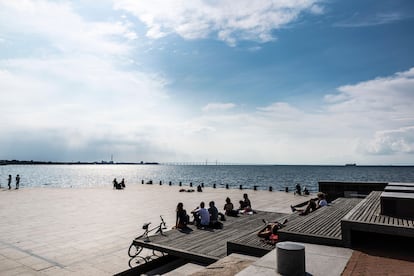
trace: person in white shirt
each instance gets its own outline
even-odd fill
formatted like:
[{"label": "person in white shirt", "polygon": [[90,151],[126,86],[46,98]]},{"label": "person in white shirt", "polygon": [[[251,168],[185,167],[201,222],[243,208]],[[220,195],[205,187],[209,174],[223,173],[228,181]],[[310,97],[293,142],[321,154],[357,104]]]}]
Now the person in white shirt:
[{"label": "person in white shirt", "polygon": [[193,214],[195,223],[197,227],[208,227],[210,222],[210,215],[209,211],[205,208],[205,203],[203,202],[201,202],[199,207],[198,207],[190,213],[192,213]]},{"label": "person in white shirt", "polygon": [[326,197],[324,193],[320,192],[317,194],[318,200],[318,207],[320,207],[327,206],[328,204],[326,200]]},{"label": "person in white shirt", "polygon": [[291,206],[292,212],[298,211],[299,213],[299,215],[306,215],[312,212],[321,207],[327,206],[328,205],[325,194],[321,192],[320,191],[317,195],[317,201],[314,199],[310,199],[306,208],[304,209],[298,209],[295,207]]}]

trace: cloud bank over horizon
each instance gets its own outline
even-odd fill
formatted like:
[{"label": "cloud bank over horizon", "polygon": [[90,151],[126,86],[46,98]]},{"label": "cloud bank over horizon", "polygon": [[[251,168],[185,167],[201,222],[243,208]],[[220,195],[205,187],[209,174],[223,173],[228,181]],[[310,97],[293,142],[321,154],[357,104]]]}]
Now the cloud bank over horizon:
[{"label": "cloud bank over horizon", "polygon": [[[271,50],[265,46],[254,51],[243,52],[237,46],[241,41],[266,42],[282,47],[283,36],[276,39],[274,32],[295,23],[305,13],[313,17],[323,16],[326,12],[322,1],[238,1],[193,1],[175,0],[161,5],[160,0],[147,3],[125,0],[105,3],[105,12],[88,17],[73,2],[25,1],[17,3],[0,0],[0,107],[1,112],[0,159],[67,161],[93,161],[108,160],[113,153],[115,161],[126,162],[153,161],[163,162],[216,160],[233,163],[293,164],[341,164],[353,162],[360,164],[413,164],[414,150],[414,66],[386,74],[374,74],[369,78],[343,81],[328,88],[317,88],[314,95],[305,89],[292,98],[279,83],[273,83],[261,90],[254,86],[250,87],[245,84],[246,75],[250,79],[263,78],[263,68],[270,70],[270,64],[258,59],[259,52]],[[225,73],[213,65],[223,61],[223,57],[216,57],[214,52],[193,51],[181,56],[182,64],[192,64],[183,73],[179,62],[171,72],[159,62],[176,54],[175,49],[188,40],[195,41],[211,39],[222,41],[220,48],[233,55],[224,61],[235,64],[235,75],[243,70],[242,77],[230,80],[223,77]],[[184,79],[198,79],[194,72],[210,66],[212,71],[201,71],[207,77],[218,75],[211,84],[211,90],[227,91],[215,94],[179,86],[182,81],[176,74]],[[157,43],[173,33],[185,41],[169,38],[169,43],[160,50],[164,55],[154,56]],[[242,64],[251,64],[252,68],[244,68],[236,60],[237,55],[249,59]],[[199,64],[191,59],[205,54],[208,63]],[[254,91],[254,97],[244,101],[243,89]],[[296,82],[297,71],[286,71],[282,77],[292,76],[292,83]],[[226,87],[229,82],[240,83],[239,90]],[[271,79],[278,74],[271,72],[267,79]],[[145,25],[145,36],[140,35]]]}]

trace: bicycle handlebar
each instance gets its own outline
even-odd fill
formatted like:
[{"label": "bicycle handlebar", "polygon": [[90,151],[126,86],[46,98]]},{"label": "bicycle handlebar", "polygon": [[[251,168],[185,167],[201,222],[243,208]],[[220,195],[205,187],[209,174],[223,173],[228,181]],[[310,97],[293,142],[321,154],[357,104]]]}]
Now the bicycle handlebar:
[{"label": "bicycle handlebar", "polygon": [[[162,225],[165,229],[166,227],[166,223],[163,218],[161,214],[160,216],[161,221],[160,226]],[[143,229],[148,229],[150,224],[151,224],[151,222],[147,222],[149,223],[145,223],[143,226]]]}]

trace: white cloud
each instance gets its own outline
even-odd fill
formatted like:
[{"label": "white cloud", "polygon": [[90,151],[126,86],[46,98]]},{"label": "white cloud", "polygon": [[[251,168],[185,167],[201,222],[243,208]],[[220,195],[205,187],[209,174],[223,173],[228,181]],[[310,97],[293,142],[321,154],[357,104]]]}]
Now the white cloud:
[{"label": "white cloud", "polygon": [[[37,40],[44,39],[47,43],[43,42],[42,47],[48,46],[60,52],[72,54],[77,53],[102,54],[121,55],[126,53],[129,49],[129,45],[121,41],[123,38],[134,39],[135,37],[130,24],[119,22],[88,22],[74,12],[73,8],[69,2],[52,2],[40,0],[32,1],[25,0],[21,1],[0,1],[0,25],[2,32],[25,39],[31,38],[35,35]],[[31,45],[24,45],[27,47]]]},{"label": "white cloud", "polygon": [[[363,164],[412,163],[414,116],[412,105],[414,101],[414,68],[393,75],[339,87],[333,95],[326,95],[322,104],[311,113],[287,102],[275,102],[249,111],[245,105],[238,106],[230,102],[212,102],[201,107],[201,114],[194,117],[194,112],[200,112],[200,107],[188,107],[170,97],[167,89],[168,79],[159,74],[134,70],[123,62],[131,59],[131,42],[141,43],[129,22],[101,22],[86,20],[76,13],[68,2],[22,1],[0,1],[1,47],[6,47],[12,55],[0,61],[0,102],[2,133],[0,137],[0,150],[5,158],[35,159],[68,160],[100,160],[114,153],[118,160],[128,161],[147,160],[159,161],[202,160],[219,160],[231,162],[286,163],[347,163],[351,161]],[[133,12],[148,26],[148,36],[157,37],[175,33],[189,39],[202,38],[214,34],[233,46],[241,39],[264,41],[273,39],[271,31],[291,22],[303,11],[318,12],[314,1],[237,1],[204,1],[183,1],[149,2],[145,5],[141,2],[119,1],[117,7]],[[28,44],[27,52],[13,51],[23,42]],[[139,63],[139,57],[133,56],[134,60]]]},{"label": "white cloud", "polygon": [[391,155],[397,153],[403,153],[414,154],[414,126],[392,130],[380,131],[376,132],[374,138],[367,143],[366,147],[361,149],[370,154],[387,155]]},{"label": "white cloud", "polygon": [[190,120],[187,125],[192,127],[187,129],[205,131],[182,131],[181,140],[190,142],[177,143],[177,147],[198,153],[199,161],[204,158],[236,161],[244,160],[267,163],[273,163],[342,164],[352,161],[361,164],[412,164],[414,144],[414,113],[412,106],[414,99],[414,68],[391,76],[375,79],[351,85],[339,87],[336,94],[325,96],[325,103],[313,112],[305,111],[287,102],[279,102],[256,108],[256,112],[243,112],[234,109],[229,113],[206,113],[201,117]]},{"label": "white cloud", "polygon": [[337,23],[333,26],[340,27],[352,28],[357,27],[367,27],[380,25],[389,24],[398,21],[404,20],[410,17],[399,12],[382,12],[384,13],[368,14],[362,14],[356,13],[351,17],[347,19]]},{"label": "white cloud", "polygon": [[[162,137],[164,127],[175,117],[173,109],[167,102],[169,98],[165,89],[166,79],[157,74],[128,69],[124,62],[130,58],[130,40],[138,40],[129,22],[102,22],[87,20],[78,15],[69,2],[25,1],[0,1],[0,27],[7,40],[3,45],[7,47],[8,58],[0,60],[0,109],[4,115],[0,120],[3,129],[0,138],[0,149],[5,157],[25,159],[32,159],[43,152],[43,159],[60,160],[70,160],[82,157],[86,160],[102,159],[102,153],[117,149],[122,150],[125,157],[131,160],[139,153],[151,150],[155,153],[160,151],[153,147],[152,138]],[[156,110],[163,110],[162,114]]]},{"label": "white cloud", "polygon": [[202,110],[206,112],[215,111],[222,111],[231,109],[235,107],[236,105],[232,103],[208,103],[207,105],[202,108]]},{"label": "white cloud", "polygon": [[232,46],[240,40],[251,40],[261,42],[267,42],[275,39],[271,32],[296,20],[301,13],[306,12],[317,14],[323,13],[323,6],[316,4],[322,1],[316,0],[241,0],[235,1],[231,0],[215,1],[191,0],[175,0],[165,1],[159,0],[147,1],[121,0],[114,3],[115,8],[132,13],[148,27],[147,36],[156,39],[174,33],[186,39],[200,39],[213,35]]}]

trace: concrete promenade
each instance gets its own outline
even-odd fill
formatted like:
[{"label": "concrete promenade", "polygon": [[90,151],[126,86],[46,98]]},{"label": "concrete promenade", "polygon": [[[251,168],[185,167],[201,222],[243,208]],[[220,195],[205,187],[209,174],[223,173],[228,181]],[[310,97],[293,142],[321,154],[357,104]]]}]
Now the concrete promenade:
[{"label": "concrete promenade", "polygon": [[150,221],[155,225],[160,222],[159,215],[163,215],[170,229],[175,223],[175,209],[178,202],[182,201],[188,213],[202,201],[208,202],[214,200],[218,209],[222,210],[226,196],[229,196],[236,208],[243,193],[248,193],[254,209],[268,211],[290,213],[290,206],[307,200],[307,198],[290,193],[246,190],[205,188],[202,193],[178,192],[182,187],[177,186],[137,184],[131,185],[127,183],[126,190],[113,190],[111,186],[96,188],[22,188],[18,190],[0,190],[0,275],[111,275],[128,269],[128,261],[127,250],[133,238],[142,232],[141,225]]}]

